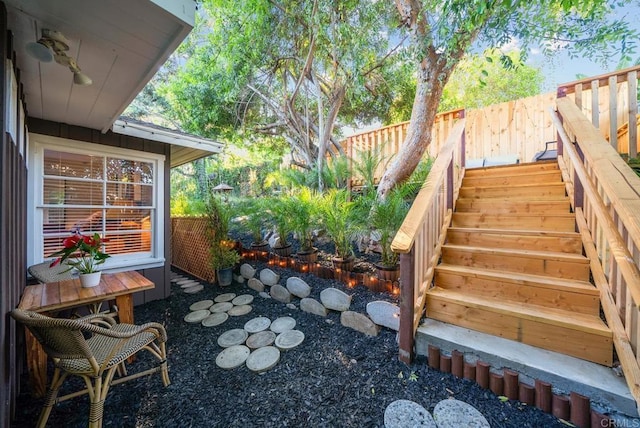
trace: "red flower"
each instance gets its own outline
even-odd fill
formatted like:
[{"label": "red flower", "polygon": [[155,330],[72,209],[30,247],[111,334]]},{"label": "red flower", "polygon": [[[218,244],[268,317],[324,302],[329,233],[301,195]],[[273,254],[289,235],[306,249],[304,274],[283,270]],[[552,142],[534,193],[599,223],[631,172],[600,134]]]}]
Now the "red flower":
[{"label": "red flower", "polygon": [[105,262],[110,256],[102,251],[102,245],[104,241],[97,232],[91,236],[83,235],[78,233],[64,239],[62,249],[50,255],[58,258],[51,263],[50,267],[55,266],[66,260],[66,264],[70,266],[69,269],[75,268],[82,273],[91,273],[97,271],[97,266]]}]

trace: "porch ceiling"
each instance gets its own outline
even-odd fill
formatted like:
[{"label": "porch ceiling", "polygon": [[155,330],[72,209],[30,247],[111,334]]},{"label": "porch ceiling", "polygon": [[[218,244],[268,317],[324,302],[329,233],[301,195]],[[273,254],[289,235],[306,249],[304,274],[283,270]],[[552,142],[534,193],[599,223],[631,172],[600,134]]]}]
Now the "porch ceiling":
[{"label": "porch ceiling", "polygon": [[[14,35],[14,46],[24,88],[29,116],[64,123],[96,129],[106,132],[129,104],[182,41],[193,27],[196,3],[192,0],[59,0],[53,1],[31,0],[4,0],[8,10],[8,24]],[[42,64],[27,54],[25,48],[27,43],[37,41],[43,29],[59,30],[70,40],[69,56],[76,58],[79,66],[94,82],[89,86],[73,85],[73,72],[54,62]]]}]

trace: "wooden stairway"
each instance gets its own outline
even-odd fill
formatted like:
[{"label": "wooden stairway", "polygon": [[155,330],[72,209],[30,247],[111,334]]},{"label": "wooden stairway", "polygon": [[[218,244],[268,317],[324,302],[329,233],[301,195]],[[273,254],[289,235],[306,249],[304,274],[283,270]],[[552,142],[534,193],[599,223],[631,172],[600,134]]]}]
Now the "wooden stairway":
[{"label": "wooden stairway", "polygon": [[583,256],[581,238],[575,231],[575,221],[557,163],[537,163],[474,169],[466,171],[440,263],[436,268],[433,287],[427,294],[427,317],[610,366],[613,358],[612,333],[601,319],[599,293],[590,282],[589,260]]}]

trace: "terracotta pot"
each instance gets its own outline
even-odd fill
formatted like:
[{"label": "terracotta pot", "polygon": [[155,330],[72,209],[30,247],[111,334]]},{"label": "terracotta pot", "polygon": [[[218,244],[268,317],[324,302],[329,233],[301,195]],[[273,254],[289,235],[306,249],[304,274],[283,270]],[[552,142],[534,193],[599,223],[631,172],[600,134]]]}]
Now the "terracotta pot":
[{"label": "terracotta pot", "polygon": [[398,281],[400,276],[400,271],[399,264],[391,267],[378,264],[374,264],[377,270],[377,275],[379,279],[383,280],[394,281]]},{"label": "terracotta pot", "polygon": [[290,243],[289,245],[282,247],[272,247],[272,251],[276,254],[281,257],[289,257],[292,253],[292,246]]},{"label": "terracotta pot", "polygon": [[352,271],[354,266],[355,261],[354,257],[341,258],[339,257],[333,257],[332,260],[335,269],[340,269],[343,271]]},{"label": "terracotta pot", "polygon": [[101,271],[90,273],[84,274],[80,274],[79,277],[81,284],[82,287],[87,288],[93,287],[97,286],[100,282],[101,276]]},{"label": "terracotta pot", "polygon": [[302,251],[304,252],[298,251],[296,254],[299,260],[304,263],[312,263],[317,261],[318,253],[318,252],[317,248],[313,248],[313,250],[309,251]]}]

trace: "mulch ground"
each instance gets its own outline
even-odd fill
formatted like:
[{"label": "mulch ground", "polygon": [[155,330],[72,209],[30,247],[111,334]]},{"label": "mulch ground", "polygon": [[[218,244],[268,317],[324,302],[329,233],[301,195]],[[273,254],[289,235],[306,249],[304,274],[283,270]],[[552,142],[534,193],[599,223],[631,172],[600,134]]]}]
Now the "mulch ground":
[{"label": "mulch ground", "polygon": [[[136,323],[155,321],[165,324],[169,338],[167,355],[172,384],[164,389],[158,374],[112,387],[106,400],[104,427],[382,427],[385,408],[397,399],[413,400],[431,411],[439,401],[451,397],[467,402],[477,408],[493,427],[567,427],[556,418],[537,409],[515,401],[505,401],[474,383],[428,368],[423,357],[409,365],[399,362],[396,332],[383,328],[377,337],[369,337],[340,325],[340,313],[332,312],[325,318],[288,308],[283,303],[260,297],[245,285],[235,284],[224,289],[208,284],[203,291],[193,295],[185,294],[174,284],[170,298],[135,307]],[[296,328],[306,335],[304,342],[296,348],[282,352],[280,362],[272,369],[259,375],[243,366],[230,370],[219,369],[214,362],[221,349],[216,342],[219,335],[232,328],[242,328],[246,321],[260,315],[275,319],[282,316],[292,316],[297,322]],[[192,303],[228,292],[255,295],[252,313],[238,317],[231,317],[222,325],[209,328],[182,321]],[[364,313],[366,304],[374,300],[397,301],[396,297],[386,293],[373,293],[363,286],[348,288],[336,281],[320,279],[310,274],[301,274],[273,267],[282,276],[281,285],[290,276],[300,276],[312,287],[312,297],[319,299],[320,290],[334,286],[353,295],[351,310]],[[60,403],[53,410],[47,426],[82,427],[88,424],[88,399],[84,396]],[[14,427],[35,426],[42,402],[23,393],[18,399]],[[147,366],[152,359],[144,355],[130,366],[130,372]],[[77,388],[80,383],[67,381],[66,390]],[[252,263],[260,269],[267,264]]]}]

